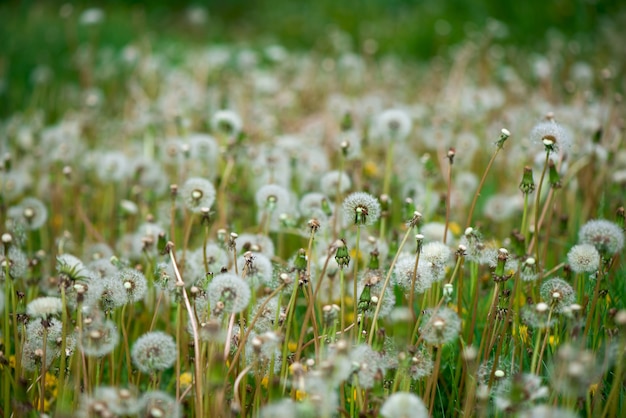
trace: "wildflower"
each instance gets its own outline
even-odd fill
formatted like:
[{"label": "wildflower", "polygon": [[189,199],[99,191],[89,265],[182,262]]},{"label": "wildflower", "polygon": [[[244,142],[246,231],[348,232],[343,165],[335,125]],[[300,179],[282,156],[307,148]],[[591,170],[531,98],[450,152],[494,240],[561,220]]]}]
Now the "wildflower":
[{"label": "wildflower", "polygon": [[523,177],[519,187],[523,194],[531,194],[535,189],[535,181],[534,183],[532,168],[528,166],[524,166]]},{"label": "wildflower", "polygon": [[247,283],[237,275],[230,273],[226,273],[215,276],[207,288],[207,292],[211,307],[216,313],[224,311],[225,312],[236,313],[245,309],[250,301],[251,291]]},{"label": "wildflower", "polygon": [[247,252],[248,256],[247,258],[245,254],[237,258],[238,271],[243,272],[245,267],[246,274],[245,275],[245,280],[253,290],[262,284],[269,284],[273,276],[273,269],[271,261],[268,257],[261,253],[255,253]]},{"label": "wildflower", "polygon": [[335,171],[330,171],[321,177],[320,182],[320,188],[321,192],[328,196],[332,198],[338,194],[343,194],[351,188],[352,184],[349,176],[345,172]]},{"label": "wildflower", "polygon": [[349,219],[353,219],[355,225],[372,225],[377,221],[381,213],[381,208],[380,204],[376,198],[369,194],[364,192],[355,192],[346,197],[343,203],[343,208],[345,216]]},{"label": "wildflower", "polygon": [[517,418],[578,418],[579,414],[572,411],[567,410],[555,407],[548,405],[540,404],[542,405],[537,405],[529,409],[517,412]]},{"label": "wildflower", "polygon": [[0,280],[6,280],[8,271],[8,276],[14,280],[20,279],[24,277],[27,271],[28,265],[28,260],[26,254],[16,246],[10,246],[8,250],[6,250],[6,246],[0,246]]},{"label": "wildflower", "polygon": [[110,312],[117,308],[122,306],[129,302],[129,296],[128,291],[125,287],[123,282],[114,276],[106,276],[99,280],[94,280],[90,281],[90,286],[86,303],[92,306],[96,306],[100,308],[105,312]]},{"label": "wildflower", "polygon": [[119,341],[119,334],[114,322],[110,320],[103,320],[99,319],[87,321],[86,317],[84,328],[82,332],[82,337],[80,343],[80,347],[82,351],[86,356],[95,357],[101,357],[110,353],[115,347]]},{"label": "wildflower", "polygon": [[[413,282],[413,277],[415,266],[415,256],[407,254],[401,254],[395,265],[393,274],[391,278],[393,284],[397,285],[405,291],[410,290]],[[423,293],[430,288],[434,280],[432,269],[423,262],[420,262],[416,271],[415,286],[415,292],[419,294]]]},{"label": "wildflower", "polygon": [[431,355],[425,350],[421,349],[414,352],[409,360],[409,364],[408,373],[413,380],[418,380],[431,375],[434,367],[434,363]]},{"label": "wildflower", "polygon": [[176,343],[170,335],[160,331],[154,331],[141,335],[135,342],[132,348],[131,354],[134,365],[143,373],[152,373],[170,368],[174,363],[178,354]]},{"label": "wildflower", "polygon": [[54,315],[60,314],[63,307],[61,299],[56,297],[40,297],[31,301],[27,306],[27,312],[30,317],[35,318],[35,317],[44,318],[44,319]]},{"label": "wildflower", "polygon": [[172,397],[164,392],[154,390],[144,393],[139,403],[142,407],[139,416],[146,418],[161,418],[165,417],[172,418],[179,418],[182,416],[181,405]]},{"label": "wildflower", "polygon": [[135,302],[142,300],[147,291],[147,281],[143,273],[131,268],[124,268],[117,273],[116,278],[122,282],[123,287],[126,291],[129,302]]},{"label": "wildflower", "polygon": [[251,251],[255,253],[263,253],[266,257],[271,258],[274,256],[275,250],[273,242],[268,236],[260,234],[255,234],[243,233],[238,236],[238,242],[241,243],[241,247],[243,251]]},{"label": "wildflower", "polygon": [[396,392],[389,396],[380,409],[380,415],[386,418],[427,418],[430,416],[427,408],[421,399],[415,394],[408,392]]},{"label": "wildflower", "polygon": [[527,282],[531,281],[535,281],[539,276],[537,271],[536,260],[532,257],[527,257],[522,264],[521,268],[520,277],[522,280]]},{"label": "wildflower", "polygon": [[507,380],[498,386],[494,395],[494,402],[497,409],[508,412],[518,411],[526,409],[529,404],[537,400],[548,396],[548,387],[542,386],[541,377],[534,375],[525,373],[515,375],[512,380]]},{"label": "wildflower", "polygon": [[57,272],[61,275],[66,275],[72,280],[77,280],[88,277],[88,270],[84,264],[80,259],[75,256],[65,253],[67,254],[57,255],[56,266]]},{"label": "wildflower", "polygon": [[211,122],[213,129],[224,134],[233,138],[237,137],[240,133],[242,129],[242,121],[239,115],[233,111],[229,110],[218,110],[213,116]]},{"label": "wildflower", "polygon": [[48,216],[48,212],[46,206],[38,198],[28,197],[22,200],[18,206],[13,207],[8,210],[8,217],[24,224],[28,230],[36,230],[42,227],[45,223]]},{"label": "wildflower", "polygon": [[622,250],[624,246],[624,232],[616,223],[607,220],[599,219],[597,220],[591,220],[581,227],[579,231],[579,243],[588,244],[595,246],[599,253],[603,256],[611,256]]},{"label": "wildflower", "polygon": [[546,281],[541,285],[540,292],[542,299],[552,307],[553,312],[561,312],[566,307],[570,306],[575,300],[575,292],[571,285],[561,278],[553,278]]},{"label": "wildflower", "polygon": [[534,305],[526,305],[522,308],[521,317],[522,321],[530,327],[532,328],[545,329],[550,328],[556,322],[554,316],[550,315],[548,303],[541,302]]},{"label": "wildflower", "polygon": [[577,397],[586,395],[590,385],[600,379],[603,373],[603,368],[598,366],[596,358],[598,356],[593,351],[577,348],[569,344],[566,344],[561,346],[554,357],[549,373],[552,386],[557,392],[563,395]]},{"label": "wildflower", "polygon": [[358,381],[359,386],[366,389],[374,386],[377,380],[382,380],[386,371],[383,365],[381,353],[374,351],[368,344],[362,344],[353,348],[350,356]]},{"label": "wildflower", "polygon": [[[97,386],[91,398],[91,402],[98,402],[106,405],[106,408],[113,414],[120,416],[136,415],[141,408],[141,404],[138,398],[138,393],[136,389],[121,388],[106,386]],[[92,414],[91,416],[96,416],[96,414]]]},{"label": "wildflower", "polygon": [[290,199],[289,192],[284,187],[274,184],[269,184],[260,188],[255,195],[255,200],[258,208],[269,211],[269,212],[281,214],[285,212],[289,209]]},{"label": "wildflower", "polygon": [[410,116],[404,110],[398,109],[389,109],[382,112],[378,117],[376,121],[375,130],[382,138],[385,142],[404,141],[408,136],[412,127],[412,122]]},{"label": "wildflower", "polygon": [[571,248],[567,255],[567,258],[571,269],[577,273],[584,273],[582,272],[592,273],[598,270],[600,263],[600,254],[594,246],[590,244],[578,244]]},{"label": "wildflower", "polygon": [[422,319],[422,325],[419,330],[423,339],[430,344],[435,345],[442,345],[454,341],[457,337],[460,331],[461,321],[457,313],[446,307],[441,307],[437,309],[430,308],[426,310]]},{"label": "wildflower", "polygon": [[566,150],[571,146],[572,140],[568,131],[561,125],[555,122],[553,118],[541,122],[534,126],[530,134],[530,138],[535,142],[543,144],[547,152],[557,153],[561,150]]},{"label": "wildflower", "polygon": [[186,180],[178,195],[182,198],[186,208],[192,212],[196,213],[200,213],[203,208],[210,208],[214,203],[216,196],[216,191],[212,183],[208,180],[197,177],[193,177]]}]

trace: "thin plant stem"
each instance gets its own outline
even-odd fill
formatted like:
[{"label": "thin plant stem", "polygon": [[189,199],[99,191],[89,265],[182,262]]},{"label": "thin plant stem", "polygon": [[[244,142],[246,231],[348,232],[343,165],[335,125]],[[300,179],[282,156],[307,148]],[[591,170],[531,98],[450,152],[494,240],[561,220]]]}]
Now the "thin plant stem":
[{"label": "thin plant stem", "polygon": [[[412,228],[408,228],[397,250],[393,260],[388,270],[383,286],[379,295],[379,299],[373,316],[372,318],[372,322],[368,338],[368,344],[371,345],[372,344],[378,318],[384,297],[385,292],[389,283],[394,267],[409,236],[411,234]],[[356,299],[355,301],[355,307],[356,305]]]}]

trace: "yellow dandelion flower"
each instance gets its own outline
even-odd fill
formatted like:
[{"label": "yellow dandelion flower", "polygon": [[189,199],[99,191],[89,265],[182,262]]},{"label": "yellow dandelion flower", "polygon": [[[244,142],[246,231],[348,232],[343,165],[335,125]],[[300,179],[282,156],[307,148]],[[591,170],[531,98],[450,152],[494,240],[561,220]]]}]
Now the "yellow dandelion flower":
[{"label": "yellow dandelion flower", "polygon": [[461,233],[461,227],[458,223],[454,222],[450,222],[448,226],[450,231],[456,236],[460,235]]},{"label": "yellow dandelion flower", "polygon": [[261,386],[266,389],[268,388],[269,380],[269,378],[266,374],[261,381]]},{"label": "yellow dandelion flower", "polygon": [[185,372],[180,375],[179,381],[181,389],[185,389],[191,386],[193,381],[192,374],[189,372]]},{"label": "yellow dandelion flower", "polygon": [[295,352],[297,349],[297,342],[293,341],[290,341],[288,344],[288,350],[291,352]]},{"label": "yellow dandelion flower", "polygon": [[306,392],[300,390],[296,390],[296,400],[298,401],[302,401],[306,399],[307,397],[307,396]]},{"label": "yellow dandelion flower", "polygon": [[560,339],[558,336],[552,335],[549,338],[549,343],[554,349],[559,344],[560,340]]},{"label": "yellow dandelion flower", "polygon": [[528,333],[528,327],[525,325],[520,325],[518,328],[519,337],[523,344],[529,344],[529,340],[530,340]]},{"label": "yellow dandelion flower", "polygon": [[378,166],[375,162],[370,160],[371,161],[366,161],[363,166],[363,171],[365,176],[371,178],[378,177],[380,173],[379,167]]}]

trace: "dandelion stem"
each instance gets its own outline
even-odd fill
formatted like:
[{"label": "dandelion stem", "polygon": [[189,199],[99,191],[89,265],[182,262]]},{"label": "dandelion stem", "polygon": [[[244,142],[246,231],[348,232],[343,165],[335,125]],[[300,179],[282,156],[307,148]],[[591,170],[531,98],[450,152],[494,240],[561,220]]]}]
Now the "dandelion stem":
[{"label": "dandelion stem", "polygon": [[[408,228],[397,250],[393,260],[389,268],[384,282],[379,295],[379,299],[374,313],[368,339],[368,344],[371,345],[373,341],[374,334],[376,329],[377,321],[384,298],[384,296],[396,263],[407,240],[412,231],[412,228]],[[356,298],[355,300],[355,313],[356,311]],[[356,315],[355,318],[356,321]]]}]

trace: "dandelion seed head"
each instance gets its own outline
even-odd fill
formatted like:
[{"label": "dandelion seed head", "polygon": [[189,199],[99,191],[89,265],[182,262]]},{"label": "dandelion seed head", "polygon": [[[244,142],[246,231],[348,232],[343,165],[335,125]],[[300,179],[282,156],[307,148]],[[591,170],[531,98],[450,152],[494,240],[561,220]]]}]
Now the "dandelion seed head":
[{"label": "dandelion seed head", "polygon": [[434,345],[442,345],[453,341],[457,338],[460,331],[461,324],[461,320],[457,313],[446,307],[441,307],[437,309],[428,308],[425,312],[422,319],[422,324],[419,330],[422,337],[427,343]]},{"label": "dandelion seed head", "polygon": [[372,225],[379,219],[381,212],[381,208],[380,204],[376,198],[368,193],[362,192],[356,192],[349,195],[344,199],[343,206],[344,215],[345,215],[347,219],[353,219],[355,225]]},{"label": "dandelion seed head", "polygon": [[565,308],[570,306],[575,300],[575,292],[572,286],[564,280],[560,278],[552,278],[547,280],[541,285],[540,292],[543,301],[551,306],[553,312],[562,312]]},{"label": "dandelion seed head", "polygon": [[395,392],[387,398],[380,410],[380,415],[385,418],[427,418],[430,416],[427,408],[421,398],[414,394],[409,392]]},{"label": "dandelion seed head", "polygon": [[63,305],[61,299],[57,297],[39,297],[28,303],[26,310],[27,314],[31,317],[36,318],[48,318],[52,316],[60,314],[63,308]]},{"label": "dandelion seed head", "polygon": [[173,366],[178,354],[176,343],[170,335],[160,331],[154,331],[141,335],[135,342],[132,347],[131,356],[134,364],[141,372],[150,374],[159,371],[165,370]]},{"label": "dandelion seed head", "polygon": [[251,297],[251,290],[247,283],[237,275],[230,273],[224,273],[214,277],[207,289],[207,293],[210,301],[211,309],[215,310],[220,302],[224,312],[235,313],[242,311],[247,307]]},{"label": "dandelion seed head", "polygon": [[601,255],[606,255],[611,256],[621,251],[624,246],[624,232],[618,225],[610,221],[602,219],[589,221],[580,228],[579,233],[579,243],[593,245]]},{"label": "dandelion seed head", "polygon": [[179,192],[179,194],[186,208],[192,212],[196,213],[200,213],[204,207],[210,208],[214,203],[216,196],[216,191],[212,183],[208,180],[198,177],[193,177],[186,180],[183,186]]}]

